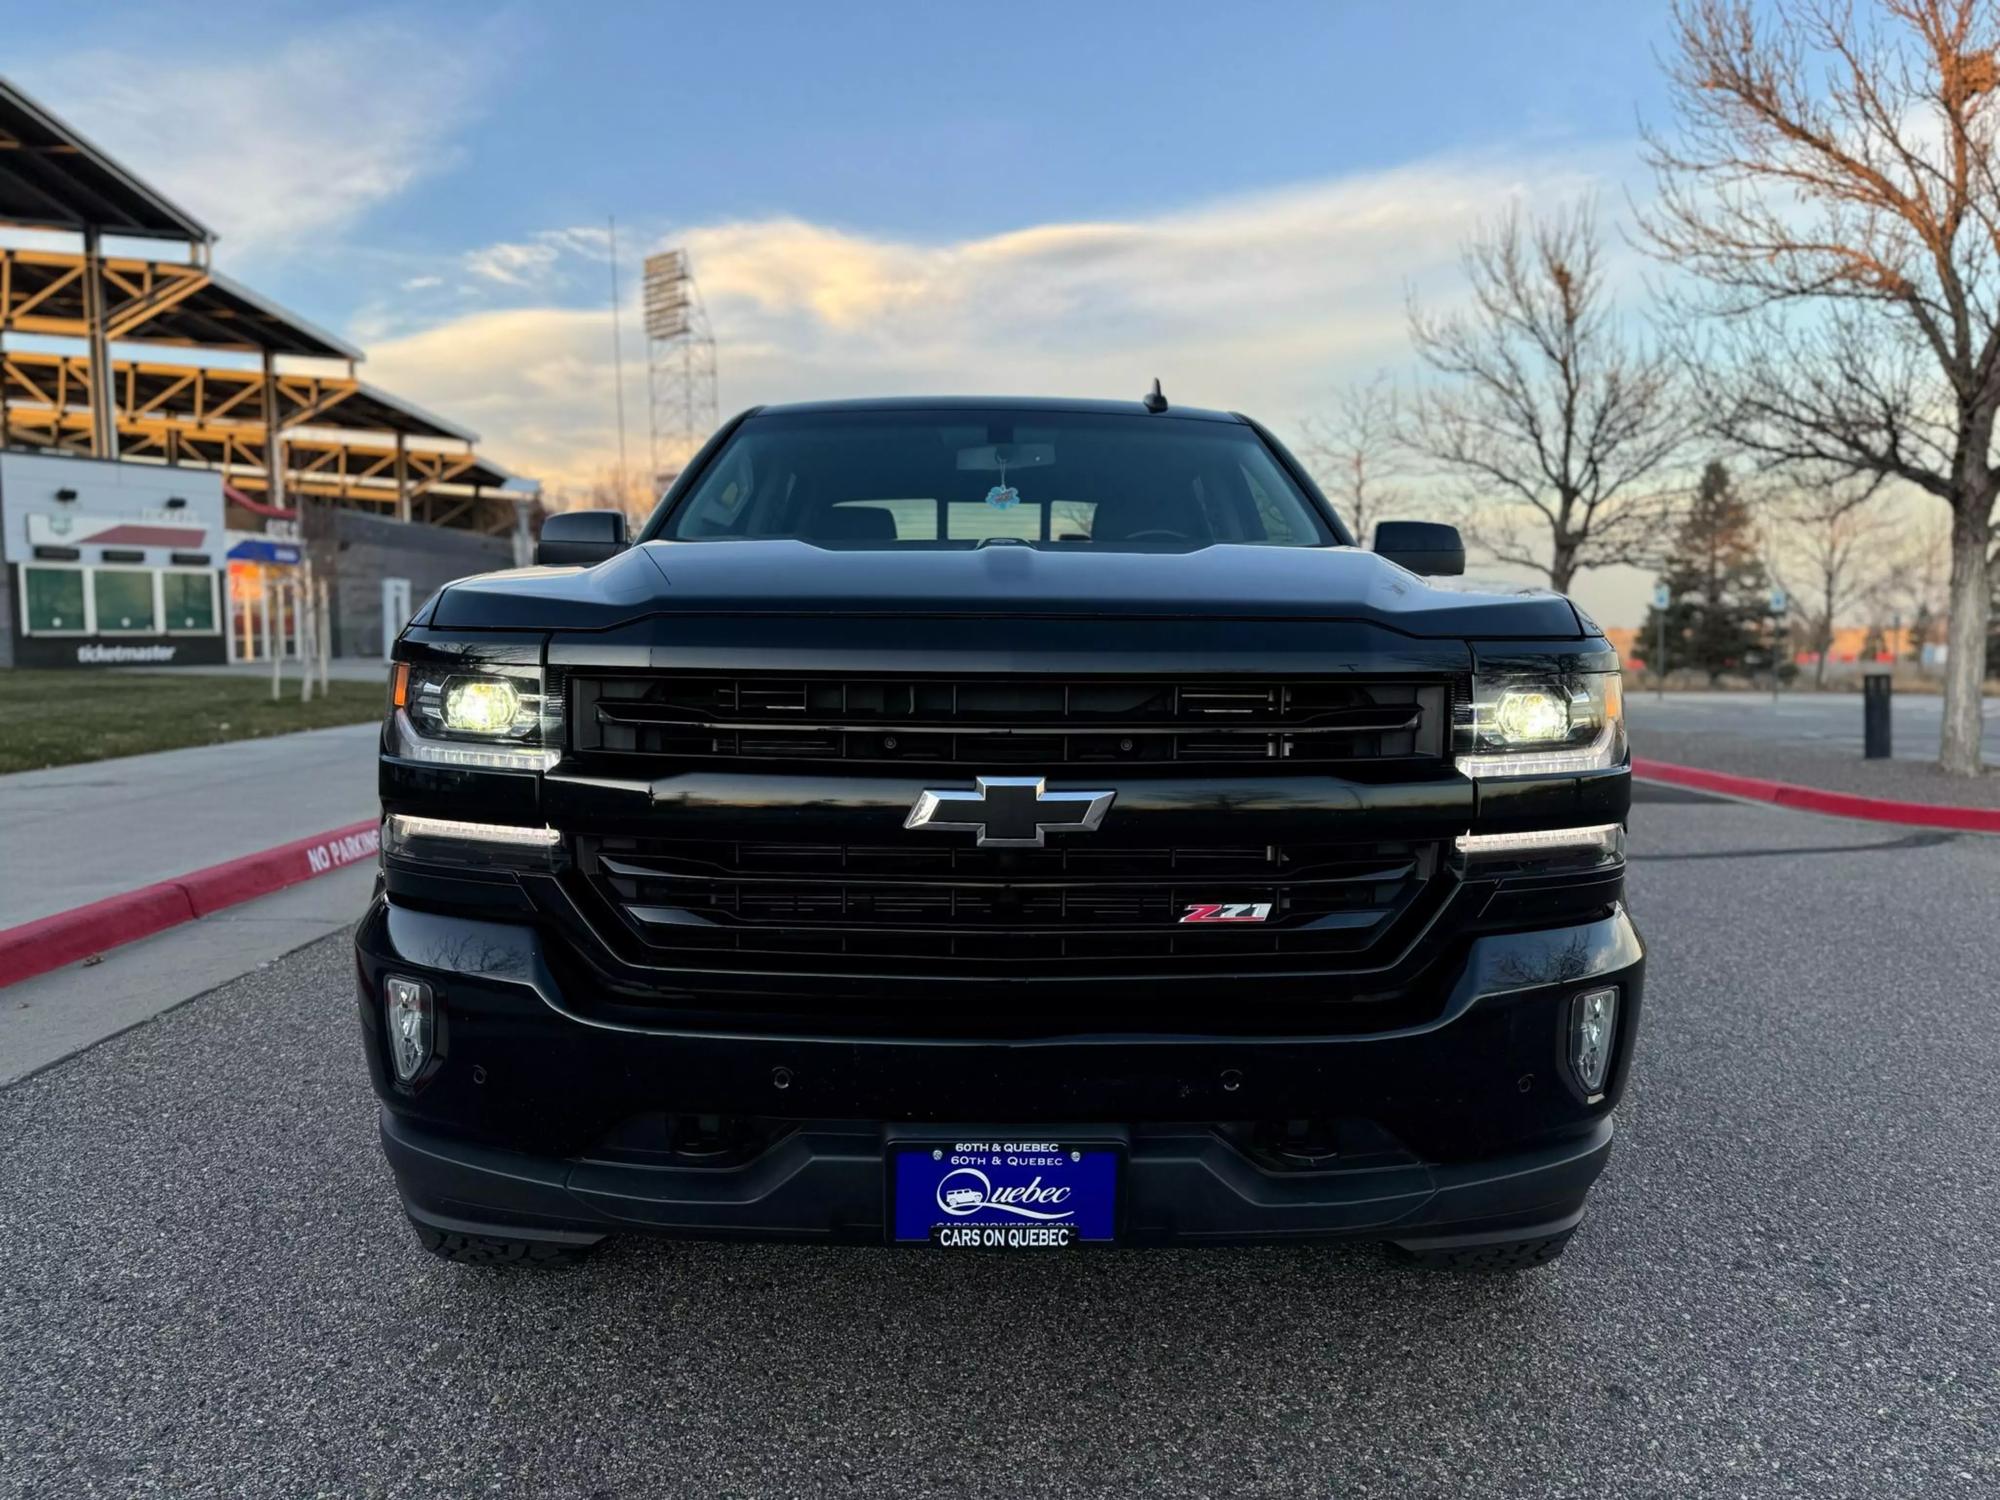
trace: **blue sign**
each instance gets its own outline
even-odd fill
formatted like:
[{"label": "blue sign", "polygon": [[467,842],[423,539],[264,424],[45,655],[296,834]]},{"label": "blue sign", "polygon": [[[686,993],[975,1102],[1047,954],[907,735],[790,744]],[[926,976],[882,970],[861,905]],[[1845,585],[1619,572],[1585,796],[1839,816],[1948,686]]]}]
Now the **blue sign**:
[{"label": "blue sign", "polygon": [[231,547],[227,555],[232,560],[255,561],[283,565],[297,565],[301,560],[301,546],[296,543],[277,542],[253,538],[238,542]]},{"label": "blue sign", "polygon": [[1114,1236],[1118,1152],[1081,1149],[1048,1142],[990,1141],[896,1149],[893,1153],[893,1238],[899,1242],[931,1242],[946,1248],[1060,1248],[1082,1242],[1109,1242]]}]

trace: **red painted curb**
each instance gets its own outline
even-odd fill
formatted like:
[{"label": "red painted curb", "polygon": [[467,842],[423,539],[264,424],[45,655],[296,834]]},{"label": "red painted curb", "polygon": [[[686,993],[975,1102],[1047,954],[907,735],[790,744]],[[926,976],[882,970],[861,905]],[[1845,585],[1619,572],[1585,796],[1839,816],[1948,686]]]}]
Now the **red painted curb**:
[{"label": "red painted curb", "polygon": [[1634,757],[1631,770],[1636,778],[1827,815],[1921,827],[2000,834],[2000,810],[1913,802],[1826,791],[1802,786]]},{"label": "red painted curb", "polygon": [[75,909],[0,931],[0,987],[82,959],[104,948],[141,938],[194,918],[186,892],[176,883],[161,883],[117,895]]},{"label": "red painted curb", "polygon": [[364,859],[374,859],[379,847],[379,824],[372,820],[353,824],[200,870],[182,877],[175,883],[185,889],[195,917],[206,916],[232,905],[279,890]]},{"label": "red painted curb", "polygon": [[371,819],[292,842],[0,931],[0,987],[17,982],[374,856],[379,842],[379,825]]}]

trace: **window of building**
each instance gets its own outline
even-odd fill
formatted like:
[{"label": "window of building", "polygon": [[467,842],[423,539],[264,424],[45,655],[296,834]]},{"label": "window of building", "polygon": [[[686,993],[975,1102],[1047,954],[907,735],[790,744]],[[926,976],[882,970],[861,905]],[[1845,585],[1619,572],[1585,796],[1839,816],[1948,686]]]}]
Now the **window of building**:
[{"label": "window of building", "polygon": [[85,608],[85,574],[83,569],[28,566],[21,569],[25,631],[30,634],[83,633],[87,631]]},{"label": "window of building", "polygon": [[165,628],[169,633],[213,634],[217,627],[215,574],[204,571],[170,571],[161,574],[162,611]]},{"label": "window of building", "polygon": [[131,569],[96,569],[91,574],[91,595],[95,610],[96,628],[99,634],[130,633],[154,633],[158,630],[154,587],[155,573],[149,570]]}]

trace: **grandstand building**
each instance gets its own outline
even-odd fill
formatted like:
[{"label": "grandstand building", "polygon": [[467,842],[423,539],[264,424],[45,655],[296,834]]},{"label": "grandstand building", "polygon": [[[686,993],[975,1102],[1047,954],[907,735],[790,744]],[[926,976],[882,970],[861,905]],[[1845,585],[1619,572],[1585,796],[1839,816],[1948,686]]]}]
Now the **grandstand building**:
[{"label": "grandstand building", "polygon": [[0,595],[0,667],[180,664],[259,659],[292,641],[294,620],[264,618],[276,581],[309,557],[317,575],[332,581],[333,648],[341,654],[378,653],[395,614],[451,578],[523,561],[539,510],[539,488],[479,454],[477,434],[359,379],[364,353],[215,270],[211,231],[23,93],[0,78]]}]

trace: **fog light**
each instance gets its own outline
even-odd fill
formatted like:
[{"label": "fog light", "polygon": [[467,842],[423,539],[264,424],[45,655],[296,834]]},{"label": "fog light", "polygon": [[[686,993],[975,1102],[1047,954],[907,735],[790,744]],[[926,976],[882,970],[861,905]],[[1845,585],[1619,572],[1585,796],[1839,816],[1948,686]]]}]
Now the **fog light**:
[{"label": "fog light", "polygon": [[407,1082],[414,1077],[431,1055],[433,1035],[433,1006],[431,993],[427,985],[413,980],[391,977],[385,982],[385,1019],[393,1070],[400,1081]]},{"label": "fog light", "polygon": [[1618,996],[1617,988],[1607,988],[1578,994],[1572,1001],[1570,1016],[1571,1041],[1570,1060],[1578,1082],[1588,1095],[1602,1092],[1608,1074],[1615,1036]]}]

